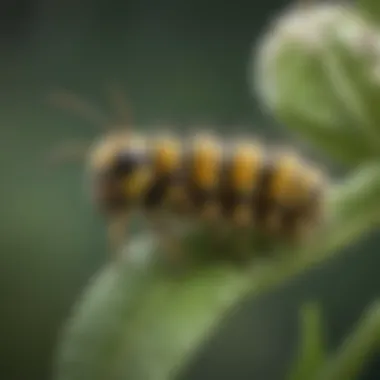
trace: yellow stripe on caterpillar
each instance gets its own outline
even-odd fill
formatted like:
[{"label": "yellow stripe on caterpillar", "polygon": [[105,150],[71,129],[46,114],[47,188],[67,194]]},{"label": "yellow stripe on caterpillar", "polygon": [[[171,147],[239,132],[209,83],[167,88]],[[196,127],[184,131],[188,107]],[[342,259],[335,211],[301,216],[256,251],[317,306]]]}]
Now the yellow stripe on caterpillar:
[{"label": "yellow stripe on caterpillar", "polygon": [[222,155],[222,150],[218,141],[212,137],[204,136],[199,136],[194,140],[193,151],[193,161],[192,163],[193,167],[192,178],[196,184],[198,186],[203,189],[211,189],[216,187],[220,179],[219,175]]},{"label": "yellow stripe on caterpillar", "polygon": [[153,173],[151,167],[147,166],[146,167],[142,167],[137,170],[126,178],[124,182],[124,186],[125,194],[128,199],[132,199],[141,198],[148,189],[150,184],[152,183]]},{"label": "yellow stripe on caterpillar", "polygon": [[153,147],[153,163],[158,174],[169,174],[181,166],[181,146],[178,140],[173,138],[159,138],[154,142]]},{"label": "yellow stripe on caterpillar", "polygon": [[297,155],[290,153],[278,157],[277,165],[269,189],[269,194],[272,199],[284,205],[295,202],[298,196],[299,190],[298,182],[302,167]]},{"label": "yellow stripe on caterpillar", "polygon": [[231,175],[232,184],[234,189],[239,192],[249,192],[253,190],[257,184],[257,180],[262,166],[263,158],[263,152],[258,145],[247,143],[236,144],[236,152],[233,159],[233,164]]}]

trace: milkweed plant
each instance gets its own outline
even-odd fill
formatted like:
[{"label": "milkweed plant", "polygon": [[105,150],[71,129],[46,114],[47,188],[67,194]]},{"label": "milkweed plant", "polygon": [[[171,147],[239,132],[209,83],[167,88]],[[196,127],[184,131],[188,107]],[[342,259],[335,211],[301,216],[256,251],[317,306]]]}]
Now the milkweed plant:
[{"label": "milkweed plant", "polygon": [[[63,331],[57,350],[54,376],[56,380],[174,380],[224,318],[247,297],[257,296],[286,282],[317,264],[341,253],[343,249],[380,225],[380,2],[376,0],[363,0],[356,3],[303,3],[292,6],[273,18],[253,52],[249,67],[249,83],[265,109],[294,134],[321,151],[324,155],[347,167],[347,174],[331,186],[327,198],[328,227],[321,231],[322,236],[299,248],[278,247],[268,260],[260,260],[260,243],[251,243],[252,257],[243,265],[237,265],[226,260],[213,260],[219,253],[211,241],[210,234],[199,231],[183,236],[182,241],[186,254],[195,259],[183,273],[175,274],[163,263],[155,237],[147,234],[135,237],[128,243],[119,259],[109,263],[93,278],[75,308]],[[380,303],[374,302],[337,351],[327,353],[322,340],[323,325],[318,304],[305,305],[300,312],[300,341],[295,361],[287,376],[287,380],[349,380],[357,379],[368,355],[380,344]],[[223,250],[232,250],[235,245],[231,235],[232,243],[223,246]]]}]

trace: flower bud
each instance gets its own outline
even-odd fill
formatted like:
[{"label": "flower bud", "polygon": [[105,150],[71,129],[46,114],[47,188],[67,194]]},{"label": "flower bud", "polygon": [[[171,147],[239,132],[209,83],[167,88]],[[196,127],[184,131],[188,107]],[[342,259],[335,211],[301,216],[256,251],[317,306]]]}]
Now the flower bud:
[{"label": "flower bud", "polygon": [[291,129],[295,130],[305,138],[334,156],[343,160],[357,163],[380,155],[380,31],[362,16],[352,5],[322,3],[293,7],[282,13],[274,19],[261,40],[253,58],[253,84],[263,104]]}]

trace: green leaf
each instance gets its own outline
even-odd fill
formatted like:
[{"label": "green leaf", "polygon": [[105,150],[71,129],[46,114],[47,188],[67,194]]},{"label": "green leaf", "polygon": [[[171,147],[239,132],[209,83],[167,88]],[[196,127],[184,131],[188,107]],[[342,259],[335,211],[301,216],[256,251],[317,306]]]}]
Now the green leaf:
[{"label": "green leaf", "polygon": [[370,307],[358,325],[347,338],[340,349],[330,357],[314,379],[317,380],[356,380],[366,363],[366,359],[375,351],[373,350],[380,348],[380,303],[378,300]]},{"label": "green leaf", "polygon": [[[138,300],[139,294],[148,284],[149,279],[147,263],[140,260],[128,260],[124,262],[112,262],[103,269],[93,278],[75,308],[73,315],[63,332],[63,340],[59,347],[56,374],[56,379],[107,379],[110,372],[110,367],[117,356],[122,342],[120,335],[130,312]],[[149,252],[151,248],[151,240],[145,240],[137,249]]]},{"label": "green leaf", "polygon": [[300,343],[298,347],[298,355],[293,367],[287,380],[302,380],[310,378],[319,368],[322,364],[325,358],[324,334],[320,309],[317,304],[308,304],[303,307],[301,311],[301,320]]},{"label": "green leaf", "polygon": [[[155,252],[154,241],[144,236],[142,240],[145,248],[138,244],[131,246],[126,261],[108,267],[100,273],[87,291],[65,332],[59,352],[56,379],[78,380],[117,379],[166,379],[173,370],[191,354],[208,331],[215,323],[215,318],[219,316],[235,302],[236,298],[247,285],[248,278],[242,277],[239,269],[229,264],[196,269],[194,274],[181,276],[169,273],[158,264],[153,265]],[[147,252],[151,256],[148,263],[139,263],[138,256]]]},{"label": "green leaf", "polygon": [[[380,171],[378,162],[361,169],[347,182],[337,187],[331,194],[331,223],[313,245],[297,251],[281,251],[276,258],[261,259],[253,257],[251,264],[242,267],[225,260],[198,261],[184,273],[175,273],[166,265],[161,265],[160,256],[153,239],[144,236],[128,248],[128,255],[117,263],[111,264],[100,273],[86,291],[67,326],[62,337],[58,353],[55,380],[155,380],[174,379],[179,371],[185,367],[205,341],[216,329],[222,320],[237,308],[245,297],[263,293],[333,255],[371,229],[380,217]],[[194,244],[183,245],[190,250],[197,246],[198,256],[209,257],[211,253],[218,254],[209,250],[211,236],[198,238],[192,237]]]}]

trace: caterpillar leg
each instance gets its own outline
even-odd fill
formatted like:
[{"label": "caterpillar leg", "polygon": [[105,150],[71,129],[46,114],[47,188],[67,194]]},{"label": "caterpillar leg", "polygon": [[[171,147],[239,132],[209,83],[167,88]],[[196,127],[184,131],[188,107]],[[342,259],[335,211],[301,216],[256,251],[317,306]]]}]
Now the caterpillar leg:
[{"label": "caterpillar leg", "polygon": [[250,229],[235,225],[232,221],[223,222],[207,225],[205,225],[207,234],[207,238],[210,242],[207,248],[211,251],[207,253],[215,259],[226,260],[231,260],[238,262],[245,262],[249,256],[250,241],[251,239]]},{"label": "caterpillar leg", "polygon": [[127,231],[128,213],[116,213],[118,214],[113,214],[109,216],[107,226],[107,236],[108,250],[112,259],[116,259],[120,256],[127,237]]},{"label": "caterpillar leg", "polygon": [[149,222],[152,229],[157,236],[159,241],[160,250],[165,253],[165,258],[169,263],[175,267],[181,267],[185,264],[186,256],[182,246],[176,235],[171,227],[164,219],[157,216],[149,216]]}]

